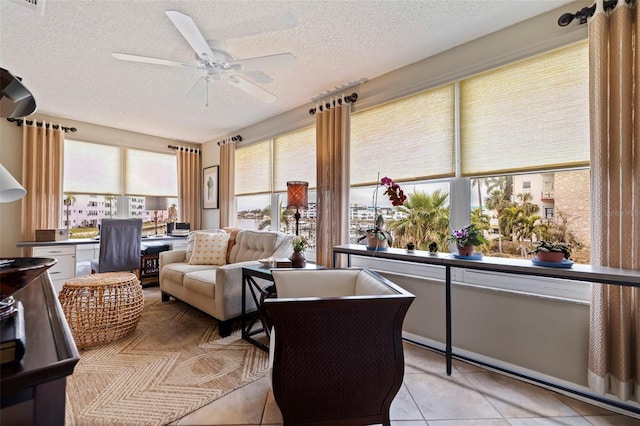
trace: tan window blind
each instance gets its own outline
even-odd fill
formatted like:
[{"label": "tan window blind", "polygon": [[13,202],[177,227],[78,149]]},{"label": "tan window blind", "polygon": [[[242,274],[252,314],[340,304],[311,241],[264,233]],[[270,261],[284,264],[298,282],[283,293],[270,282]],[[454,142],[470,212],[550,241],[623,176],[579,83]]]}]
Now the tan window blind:
[{"label": "tan window blind", "polygon": [[271,192],[271,145],[270,140],[266,140],[249,145],[237,147],[235,154],[235,195],[245,195]]},{"label": "tan window blind", "polygon": [[293,132],[274,138],[274,192],[287,191],[286,181],[305,181],[309,183],[309,188],[316,188],[316,139],[315,126]]},{"label": "tan window blind", "polygon": [[454,176],[454,84],[448,85],[433,89],[355,114],[351,121],[351,185],[375,183],[378,171],[383,176],[388,176],[397,181],[419,180],[431,178]]},{"label": "tan window blind", "polygon": [[67,139],[64,143],[64,179],[63,187],[65,193],[107,195],[105,194],[120,194],[122,186],[122,168],[121,151],[119,147],[77,141]]},{"label": "tan window blind", "polygon": [[576,44],[472,77],[460,82],[461,149],[461,170],[463,176],[534,171],[583,166],[589,164],[589,146],[588,53],[586,41]]},{"label": "tan window blind", "polygon": [[177,189],[177,162],[176,155],[151,152],[147,151],[130,149],[125,149],[125,195],[155,196],[176,197],[178,192]]}]

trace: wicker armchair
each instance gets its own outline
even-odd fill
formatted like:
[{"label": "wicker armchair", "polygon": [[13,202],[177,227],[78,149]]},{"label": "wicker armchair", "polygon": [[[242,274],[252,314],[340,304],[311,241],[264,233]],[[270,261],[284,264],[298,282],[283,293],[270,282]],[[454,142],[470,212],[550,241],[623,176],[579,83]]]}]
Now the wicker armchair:
[{"label": "wicker armchair", "polygon": [[274,270],[273,274],[278,297],[264,301],[273,329],[271,337],[272,388],[275,399],[282,413],[285,425],[313,424],[332,425],[363,425],[375,423],[390,424],[389,413],[390,406],[401,386],[404,373],[404,361],[401,331],[404,317],[415,296],[368,269],[329,269],[325,270]]}]

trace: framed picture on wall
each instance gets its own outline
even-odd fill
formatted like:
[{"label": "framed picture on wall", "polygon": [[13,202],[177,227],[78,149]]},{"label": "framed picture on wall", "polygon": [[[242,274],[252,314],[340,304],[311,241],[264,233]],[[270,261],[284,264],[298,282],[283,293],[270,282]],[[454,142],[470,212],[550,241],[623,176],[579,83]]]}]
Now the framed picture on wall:
[{"label": "framed picture on wall", "polygon": [[203,209],[219,209],[219,166],[211,166],[203,169]]}]

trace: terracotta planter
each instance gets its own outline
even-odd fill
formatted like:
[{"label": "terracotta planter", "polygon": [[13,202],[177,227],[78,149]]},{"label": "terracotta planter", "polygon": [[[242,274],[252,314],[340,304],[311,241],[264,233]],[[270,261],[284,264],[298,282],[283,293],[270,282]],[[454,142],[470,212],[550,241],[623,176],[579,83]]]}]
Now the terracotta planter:
[{"label": "terracotta planter", "polygon": [[388,250],[388,243],[385,237],[382,240],[378,239],[374,233],[367,233],[366,244],[366,248],[369,250]]},{"label": "terracotta planter", "polygon": [[564,259],[564,254],[561,252],[538,252],[536,255],[538,261],[544,262],[561,263]]},{"label": "terracotta planter", "polygon": [[290,259],[291,259],[292,267],[295,268],[304,268],[306,265],[306,260],[303,251],[294,251]]},{"label": "terracotta planter", "polygon": [[475,250],[475,246],[469,244],[464,246],[457,245],[458,254],[462,256],[471,256],[474,254]]}]

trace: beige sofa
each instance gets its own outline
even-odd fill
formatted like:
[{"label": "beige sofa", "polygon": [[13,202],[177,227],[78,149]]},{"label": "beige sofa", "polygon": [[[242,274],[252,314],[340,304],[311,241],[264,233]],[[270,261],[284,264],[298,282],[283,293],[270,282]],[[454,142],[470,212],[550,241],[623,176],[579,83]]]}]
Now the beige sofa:
[{"label": "beige sofa", "polygon": [[[257,260],[269,257],[289,257],[292,251],[291,243],[292,235],[279,232],[230,229],[224,230],[212,230],[194,231],[190,234],[187,249],[166,251],[159,254],[159,282],[163,301],[168,301],[171,296],[204,311],[218,320],[220,336],[230,335],[232,320],[240,316],[242,308],[242,266],[250,264],[258,264]],[[229,233],[230,237],[225,265],[190,264],[189,260],[193,254],[196,232],[213,233]],[[255,310],[255,305],[248,299],[248,309]]]}]

